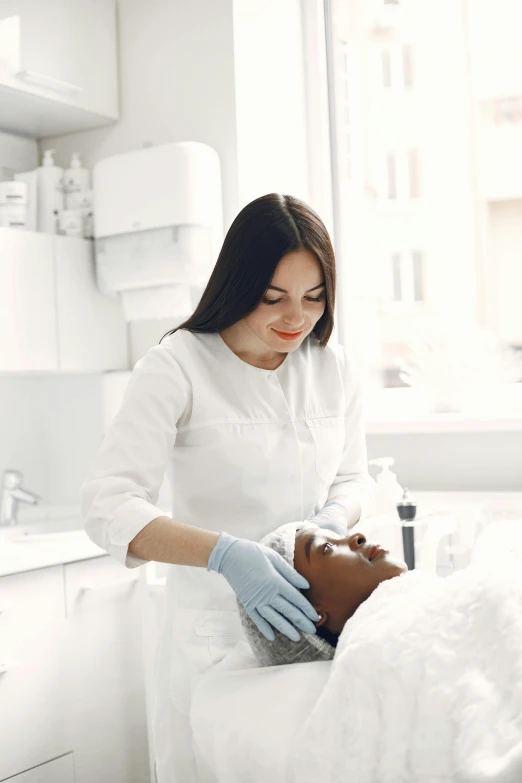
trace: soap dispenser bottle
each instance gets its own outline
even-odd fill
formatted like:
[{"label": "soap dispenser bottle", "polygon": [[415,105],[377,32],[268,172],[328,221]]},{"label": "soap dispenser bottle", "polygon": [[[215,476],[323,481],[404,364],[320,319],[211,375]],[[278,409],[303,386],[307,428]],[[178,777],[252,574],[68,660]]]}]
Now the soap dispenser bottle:
[{"label": "soap dispenser bottle", "polygon": [[81,199],[83,194],[90,189],[90,174],[88,169],[82,167],[79,153],[73,151],[69,167],[64,172],[63,178],[65,195],[65,209],[77,209],[82,207]]},{"label": "soap dispenser bottle", "polygon": [[389,469],[394,463],[394,457],[382,457],[370,460],[368,464],[375,464],[381,466],[382,470],[376,477],[376,491],[375,516],[383,515],[382,520],[376,520],[375,543],[389,549],[390,554],[404,561],[404,551],[402,531],[402,523],[398,515],[398,505],[403,495],[403,489],[397,480],[397,475]]},{"label": "soap dispenser bottle", "polygon": [[382,514],[390,512],[397,513],[397,505],[400,501],[403,495],[403,489],[398,482],[396,474],[390,470],[390,466],[394,465],[395,460],[391,457],[383,457],[369,460],[369,464],[374,464],[379,465],[383,468],[376,478],[376,499],[375,514]]},{"label": "soap dispenser bottle", "polygon": [[57,220],[59,211],[63,209],[64,204],[63,197],[63,169],[55,165],[53,155],[55,150],[49,149],[44,152],[42,164],[37,170],[37,222],[38,230],[46,233],[57,234]]}]

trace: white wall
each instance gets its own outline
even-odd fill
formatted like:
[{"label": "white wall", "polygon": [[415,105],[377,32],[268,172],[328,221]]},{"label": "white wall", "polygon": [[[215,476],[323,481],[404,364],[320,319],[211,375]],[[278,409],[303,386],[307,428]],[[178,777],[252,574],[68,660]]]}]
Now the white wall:
[{"label": "white wall", "polygon": [[[415,490],[432,491],[505,491],[520,492],[522,486],[520,467],[522,448],[522,432],[479,432],[379,434],[372,433],[367,435],[368,459],[392,455],[395,460],[394,470],[401,485]],[[379,471],[374,466],[370,466],[370,472],[375,478]]]},{"label": "white wall", "polygon": [[118,0],[120,95],[120,120],[115,126],[44,139],[40,143],[40,148],[55,147],[57,165],[66,165],[73,151],[82,152],[85,165],[90,168],[101,158],[141,148],[146,143],[160,144],[190,140],[205,143],[216,149],[221,161],[223,184],[224,222],[227,227],[237,212],[238,203],[232,10],[233,0]]},{"label": "white wall", "polygon": [[489,224],[488,229],[488,262],[490,274],[490,286],[489,290],[495,330],[499,336],[508,342],[522,347],[522,309],[520,292],[522,291],[522,269],[520,259],[522,244],[522,199],[493,202],[488,205]]},{"label": "white wall", "polygon": [[32,170],[39,165],[38,158],[38,146],[35,140],[3,132],[0,131],[0,181],[3,179],[7,180],[12,178],[13,173]]},{"label": "white wall", "polygon": [[279,192],[294,195],[310,203],[311,196],[307,162],[307,129],[303,35],[299,0],[234,0],[234,41],[239,203],[241,207],[261,195],[272,192]]},{"label": "white wall", "polygon": [[0,374],[0,472],[12,468],[22,471],[24,478],[23,487],[40,495],[42,505],[79,506],[78,489],[99,447],[103,436],[103,411],[100,390],[100,376],[95,374],[71,374],[55,375],[50,373]]}]

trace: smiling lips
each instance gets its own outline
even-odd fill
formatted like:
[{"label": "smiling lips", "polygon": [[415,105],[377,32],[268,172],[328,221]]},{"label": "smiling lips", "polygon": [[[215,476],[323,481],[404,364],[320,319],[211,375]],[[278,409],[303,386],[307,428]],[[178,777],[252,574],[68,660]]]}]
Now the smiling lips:
[{"label": "smiling lips", "polygon": [[282,339],[289,340],[293,340],[303,333],[304,329],[298,332],[291,333],[278,331],[279,330],[274,329],[274,330]]},{"label": "smiling lips", "polygon": [[371,560],[372,562],[379,553],[384,551],[379,545],[375,545],[371,551],[369,558],[370,562]]}]

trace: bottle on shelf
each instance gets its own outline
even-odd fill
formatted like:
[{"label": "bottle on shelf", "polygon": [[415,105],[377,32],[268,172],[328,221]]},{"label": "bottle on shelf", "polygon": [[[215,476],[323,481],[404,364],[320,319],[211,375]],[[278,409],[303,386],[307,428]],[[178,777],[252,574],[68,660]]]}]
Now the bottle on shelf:
[{"label": "bottle on shelf", "polygon": [[380,473],[376,476],[376,500],[375,513],[380,514],[391,512],[396,513],[397,505],[400,501],[403,495],[403,489],[398,482],[396,474],[390,468],[395,462],[394,457],[381,457],[369,461],[369,464],[374,464],[378,465],[382,468]]},{"label": "bottle on shelf", "polygon": [[70,163],[69,168],[65,169],[63,178],[65,202],[65,209],[69,210],[83,207],[82,199],[85,192],[90,190],[90,174],[88,169],[82,167],[78,152],[73,152]]},{"label": "bottle on shelf", "polygon": [[57,220],[58,212],[63,209],[64,204],[63,191],[63,169],[54,164],[54,149],[45,150],[42,165],[37,170],[38,174],[37,191],[37,206],[38,218],[37,222],[38,230],[46,233],[57,234]]},{"label": "bottle on shelf", "polygon": [[403,495],[403,489],[397,480],[397,475],[389,469],[395,462],[394,457],[382,457],[370,460],[368,464],[375,464],[381,467],[381,471],[376,478],[375,523],[380,515],[382,519],[378,525],[378,538],[376,542],[389,549],[390,553],[404,561],[404,550],[402,532],[402,524],[397,513],[397,506]]}]

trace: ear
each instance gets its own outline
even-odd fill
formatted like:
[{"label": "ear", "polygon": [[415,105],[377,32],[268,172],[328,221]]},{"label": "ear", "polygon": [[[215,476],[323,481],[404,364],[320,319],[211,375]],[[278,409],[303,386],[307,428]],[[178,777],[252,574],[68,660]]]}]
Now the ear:
[{"label": "ear", "polygon": [[314,605],[315,609],[320,616],[319,620],[315,622],[316,627],[320,627],[326,623],[328,619],[328,615],[327,613],[321,604]]}]

